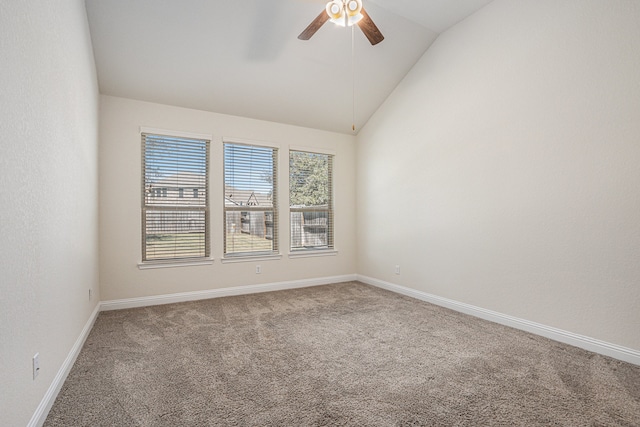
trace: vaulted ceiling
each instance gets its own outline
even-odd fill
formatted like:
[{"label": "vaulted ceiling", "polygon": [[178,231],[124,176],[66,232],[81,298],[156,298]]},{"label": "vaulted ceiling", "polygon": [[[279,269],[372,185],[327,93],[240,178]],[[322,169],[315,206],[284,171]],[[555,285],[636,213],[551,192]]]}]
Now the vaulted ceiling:
[{"label": "vaulted ceiling", "polygon": [[364,7],[385,37],[382,43],[372,47],[358,28],[343,28],[328,22],[308,41],[297,40],[297,35],[325,8],[325,0],[86,0],[88,17],[101,93],[135,99],[351,134],[353,124],[360,129],[433,42],[439,34],[484,6],[492,0],[363,0]]}]

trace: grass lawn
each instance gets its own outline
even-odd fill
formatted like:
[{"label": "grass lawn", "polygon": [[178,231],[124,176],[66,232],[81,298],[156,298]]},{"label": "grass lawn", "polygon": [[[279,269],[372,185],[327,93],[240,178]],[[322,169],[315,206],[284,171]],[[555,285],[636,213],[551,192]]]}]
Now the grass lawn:
[{"label": "grass lawn", "polygon": [[[147,260],[156,260],[172,258],[181,258],[204,257],[204,233],[177,233],[175,234],[162,234],[148,235],[146,243],[146,254]],[[232,253],[262,251],[272,251],[274,241],[257,236],[241,233],[227,233],[227,253]]]},{"label": "grass lawn", "polygon": [[146,244],[146,252],[147,260],[152,260],[172,258],[180,258],[205,257],[204,241],[205,233],[176,233],[174,234],[161,234],[147,235]]},{"label": "grass lawn", "polygon": [[229,253],[245,252],[260,251],[271,251],[273,248],[273,240],[266,239],[258,236],[241,233],[227,233],[226,242],[227,248],[226,252]]}]

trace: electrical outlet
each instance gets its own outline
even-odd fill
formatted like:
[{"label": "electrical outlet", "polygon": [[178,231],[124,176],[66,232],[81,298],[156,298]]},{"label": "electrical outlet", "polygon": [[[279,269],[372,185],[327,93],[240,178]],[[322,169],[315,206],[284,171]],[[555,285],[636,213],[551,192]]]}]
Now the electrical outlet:
[{"label": "electrical outlet", "polygon": [[89,301],[91,301],[92,297],[92,291],[93,290],[89,289]]},{"label": "electrical outlet", "polygon": [[260,265],[256,265],[256,274],[261,274],[261,267]]},{"label": "electrical outlet", "polygon": [[395,273],[396,275],[400,275],[400,267],[399,265],[395,265]]},{"label": "electrical outlet", "polygon": [[33,375],[33,379],[35,380],[39,373],[40,368],[39,365],[39,353],[37,353],[33,356],[32,361]]}]

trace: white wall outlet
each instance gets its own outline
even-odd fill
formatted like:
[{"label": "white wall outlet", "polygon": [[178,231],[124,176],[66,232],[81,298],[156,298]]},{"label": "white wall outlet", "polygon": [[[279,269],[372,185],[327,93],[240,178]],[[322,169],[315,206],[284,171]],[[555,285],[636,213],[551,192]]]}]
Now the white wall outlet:
[{"label": "white wall outlet", "polygon": [[33,375],[33,379],[35,380],[39,373],[40,368],[39,365],[39,353],[37,353],[33,356],[32,361]]},{"label": "white wall outlet", "polygon": [[400,267],[399,265],[395,265],[395,273],[396,275],[400,275]]},{"label": "white wall outlet", "polygon": [[91,301],[92,297],[92,291],[93,290],[89,289],[89,301]]},{"label": "white wall outlet", "polygon": [[256,274],[261,274],[261,265],[256,265]]}]

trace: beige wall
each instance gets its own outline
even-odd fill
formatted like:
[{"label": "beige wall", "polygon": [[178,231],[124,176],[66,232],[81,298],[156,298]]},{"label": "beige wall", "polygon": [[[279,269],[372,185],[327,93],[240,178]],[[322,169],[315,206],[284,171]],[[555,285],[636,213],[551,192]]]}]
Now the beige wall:
[{"label": "beige wall", "polygon": [[[93,57],[83,0],[57,1],[8,1],[0,3],[0,134],[0,295],[0,426],[24,426],[29,422],[99,301],[98,288],[98,202],[97,194],[98,94]],[[38,351],[40,355],[40,375],[33,381],[31,359]],[[93,290],[93,298],[89,301],[89,289]]]},{"label": "beige wall", "polygon": [[[355,274],[355,142],[352,136],[163,105],[107,96],[102,96],[100,122],[100,238],[101,270],[100,281],[103,300],[111,300],[215,289],[236,286],[270,283]],[[221,259],[223,252],[223,224],[222,137],[231,137],[279,144],[279,194],[281,207],[288,207],[288,150],[290,146],[315,148],[335,151],[335,223],[337,256],[296,259],[288,259],[288,210],[281,210],[280,218],[282,259],[222,264]],[[216,259],[212,265],[144,270],[137,268],[141,258],[141,220],[140,205],[141,153],[140,126],[212,135],[210,176],[211,230],[212,256]],[[262,265],[262,274],[255,274],[256,264]]]},{"label": "beige wall", "polygon": [[[640,349],[640,104],[640,2],[618,0],[525,1],[497,0],[441,36],[359,134],[357,155],[358,233],[358,270],[360,274],[630,348]],[[401,275],[394,275],[394,265],[401,265]]]}]

